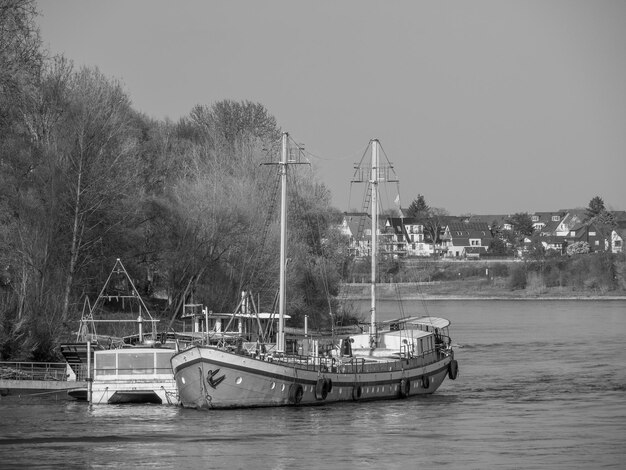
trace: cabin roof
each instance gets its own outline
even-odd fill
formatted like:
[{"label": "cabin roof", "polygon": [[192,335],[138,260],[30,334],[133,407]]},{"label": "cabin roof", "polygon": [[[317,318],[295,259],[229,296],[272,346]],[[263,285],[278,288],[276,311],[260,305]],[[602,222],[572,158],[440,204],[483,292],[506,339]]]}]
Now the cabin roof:
[{"label": "cabin roof", "polygon": [[410,324],[417,325],[433,327],[439,329],[447,327],[450,325],[450,321],[446,319],[437,317],[423,316],[409,322]]},{"label": "cabin roof", "polygon": [[446,319],[438,317],[424,316],[412,316],[414,317],[409,317],[390,320],[383,321],[382,324],[399,323],[406,323],[414,325],[429,326],[436,328],[444,328],[450,325],[450,321]]}]

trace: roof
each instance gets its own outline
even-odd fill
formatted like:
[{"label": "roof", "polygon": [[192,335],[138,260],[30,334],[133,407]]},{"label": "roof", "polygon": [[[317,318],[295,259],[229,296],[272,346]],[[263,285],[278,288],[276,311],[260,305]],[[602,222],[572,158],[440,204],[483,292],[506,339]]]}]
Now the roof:
[{"label": "roof", "polygon": [[444,318],[426,316],[422,316],[408,323],[418,326],[424,326],[437,328],[439,329],[447,327],[450,325],[450,321]]},{"label": "roof", "polygon": [[471,215],[469,218],[469,223],[487,223],[490,228],[497,226],[502,227],[507,222],[511,215],[497,214],[499,215]]},{"label": "roof", "polygon": [[470,246],[469,239],[492,239],[493,236],[487,224],[483,222],[476,222],[474,223],[455,223],[449,224],[446,228],[445,239],[452,239],[455,246]]},{"label": "roof", "polygon": [[536,222],[534,224],[540,223],[545,224],[537,231],[540,233],[550,234],[555,233],[560,224],[562,219],[558,221],[551,221],[553,220]]},{"label": "roof", "polygon": [[476,222],[460,223],[451,223],[447,226],[451,232],[464,232],[468,234],[475,232],[485,232],[490,235],[490,232],[488,224],[484,222]]},{"label": "roof", "polygon": [[427,316],[414,316],[410,317],[400,318],[389,320],[384,321],[380,323],[387,324],[396,323],[401,324],[405,323],[415,325],[432,326],[436,328],[442,328],[446,327],[450,324],[449,320],[443,318]]},{"label": "roof", "polygon": [[357,238],[359,226],[363,217],[367,218],[366,219],[363,225],[363,229],[371,228],[371,219],[369,215],[365,213],[345,213],[343,219],[342,228],[347,235]]}]

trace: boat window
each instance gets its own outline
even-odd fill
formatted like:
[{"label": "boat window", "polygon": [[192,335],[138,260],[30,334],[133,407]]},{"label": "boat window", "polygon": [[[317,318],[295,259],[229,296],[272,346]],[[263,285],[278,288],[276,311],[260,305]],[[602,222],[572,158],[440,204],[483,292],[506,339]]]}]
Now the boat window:
[{"label": "boat window", "polygon": [[150,374],[154,373],[154,352],[144,353],[131,353],[125,352],[118,355],[119,356],[118,370],[120,375],[131,374]]},{"label": "boat window", "polygon": [[96,357],[96,362],[94,370],[95,375],[116,375],[116,356],[113,354],[97,354]]},{"label": "boat window", "polygon": [[168,353],[169,354],[159,353],[156,356],[156,369],[157,367],[156,373],[162,374],[165,373],[171,373],[171,368],[170,359],[172,354]]}]

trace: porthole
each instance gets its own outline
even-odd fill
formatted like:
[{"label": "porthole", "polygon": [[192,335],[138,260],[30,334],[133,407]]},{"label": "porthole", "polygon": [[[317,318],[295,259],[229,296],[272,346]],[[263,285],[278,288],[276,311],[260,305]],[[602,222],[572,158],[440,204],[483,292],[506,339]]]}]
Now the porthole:
[{"label": "porthole", "polygon": [[281,387],[281,391],[285,391],[286,386],[285,386],[284,382]]},{"label": "porthole", "polygon": [[235,382],[237,385],[241,384],[242,380],[242,377],[237,377],[235,381]]},{"label": "porthole", "polygon": [[186,384],[185,378],[183,377],[181,377],[181,380],[182,384]]},{"label": "porthole", "polygon": [[271,384],[271,389],[274,390],[276,386],[276,384],[277,383],[273,382]]}]

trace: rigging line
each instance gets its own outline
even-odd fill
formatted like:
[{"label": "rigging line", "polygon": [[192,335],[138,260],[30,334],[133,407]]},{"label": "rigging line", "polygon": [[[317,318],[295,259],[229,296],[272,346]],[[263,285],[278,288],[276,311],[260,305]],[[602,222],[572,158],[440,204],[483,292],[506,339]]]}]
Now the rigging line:
[{"label": "rigging line", "polygon": [[407,318],[405,312],[404,305],[401,294],[400,289],[397,282],[395,282],[394,285],[397,301],[399,306],[400,314],[400,318],[403,319]]},{"label": "rigging line", "polygon": [[[270,224],[275,210],[277,196],[280,184],[280,180],[278,172],[277,173],[274,181],[274,185],[269,200],[269,206],[261,233],[260,239],[261,243],[250,253],[249,260],[249,264],[253,266],[245,280],[243,273],[240,281],[240,285],[242,288],[250,285],[256,274],[259,270],[263,255],[267,249],[267,242]],[[257,260],[254,263],[253,260]]]},{"label": "rigging line", "polygon": [[426,316],[430,317],[430,314],[428,310],[428,304],[426,301],[425,297],[425,293],[422,288],[420,282],[421,284],[421,276],[418,275],[417,279],[415,281],[416,286],[415,287],[423,310]]},{"label": "rigging line", "polygon": [[314,159],[322,161],[344,161],[349,159],[353,159],[355,155],[358,155],[358,153],[354,152],[352,154],[344,156],[324,157],[321,156],[315,153],[309,151],[305,149],[301,150]]},{"label": "rigging line", "polygon": [[369,177],[365,178],[364,177],[367,170],[363,168],[363,162],[371,146],[371,141],[369,141],[365,148],[361,157],[358,163],[354,164],[354,171],[349,187],[349,196],[348,198],[349,202],[348,206],[346,210],[349,211],[351,210],[351,196],[352,188],[353,184],[362,182],[366,182],[366,190],[365,190],[361,207],[365,206],[369,184]]},{"label": "rigging line", "polygon": [[[305,210],[304,203],[304,198],[299,190],[300,188],[300,182],[296,179],[297,184],[293,184],[295,195],[295,199],[298,206],[298,211],[306,217],[310,231],[317,227],[318,240],[312,240],[314,246],[318,252],[317,255],[321,260],[322,268],[320,273],[325,296],[328,304],[330,314],[332,315],[332,305],[330,299],[330,293],[327,273],[326,258],[324,255],[324,249],[321,243],[322,238],[321,225],[321,219],[319,211],[316,211],[314,218]],[[310,267],[313,268],[312,260],[307,260]],[[313,203],[317,202],[316,198]]]}]

